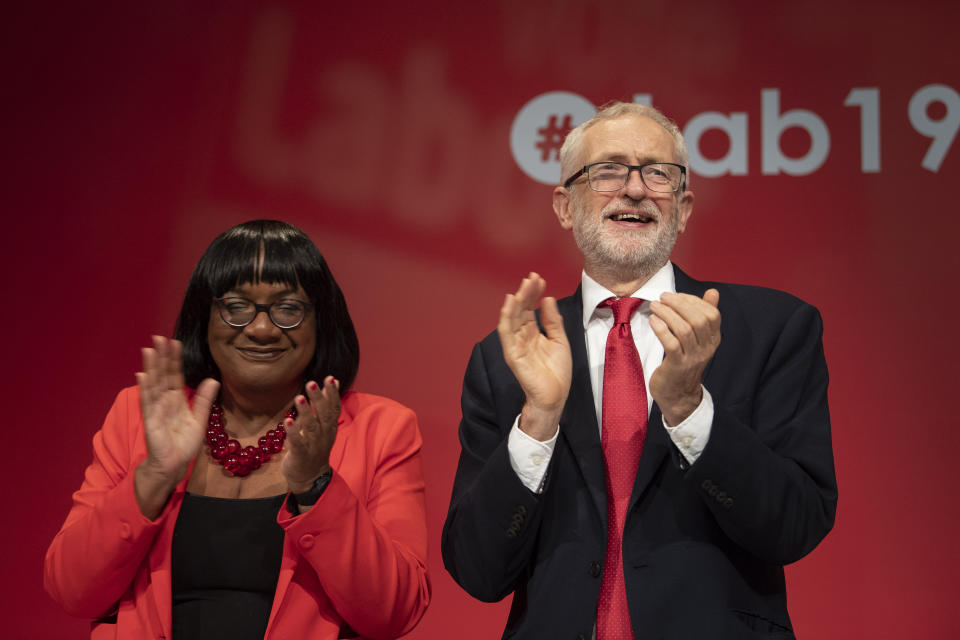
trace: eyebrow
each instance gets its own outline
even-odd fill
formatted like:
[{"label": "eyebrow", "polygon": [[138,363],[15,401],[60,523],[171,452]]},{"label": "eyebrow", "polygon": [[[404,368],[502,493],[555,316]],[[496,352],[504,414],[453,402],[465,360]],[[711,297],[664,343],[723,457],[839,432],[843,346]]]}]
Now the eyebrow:
[{"label": "eyebrow", "polygon": [[[592,164],[598,162],[617,162],[625,164],[632,164],[628,156],[624,154],[614,154],[586,163],[587,164]],[[661,163],[668,162],[670,161],[662,160],[648,156],[640,159],[639,165],[654,163]]]}]

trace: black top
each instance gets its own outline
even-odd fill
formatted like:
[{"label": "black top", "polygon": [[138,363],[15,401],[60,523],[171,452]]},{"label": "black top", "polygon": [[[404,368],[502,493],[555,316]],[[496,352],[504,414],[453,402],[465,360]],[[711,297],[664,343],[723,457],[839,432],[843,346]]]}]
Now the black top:
[{"label": "black top", "polygon": [[175,526],[172,545],[172,569],[173,637],[177,640],[203,639],[260,640],[264,637],[279,575],[284,533],[276,520],[284,495],[255,499],[225,499],[186,493]]}]

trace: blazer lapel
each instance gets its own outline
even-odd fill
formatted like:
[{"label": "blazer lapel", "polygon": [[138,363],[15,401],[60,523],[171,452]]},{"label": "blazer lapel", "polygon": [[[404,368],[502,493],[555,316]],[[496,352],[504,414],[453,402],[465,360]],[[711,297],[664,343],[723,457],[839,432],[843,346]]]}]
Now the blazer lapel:
[{"label": "blazer lapel", "polygon": [[571,388],[560,422],[560,433],[562,438],[566,439],[588,487],[602,521],[606,521],[606,500],[605,463],[601,446],[587,358],[583,324],[582,297],[579,286],[574,295],[557,302],[564,321],[564,328],[570,344],[573,364]]}]

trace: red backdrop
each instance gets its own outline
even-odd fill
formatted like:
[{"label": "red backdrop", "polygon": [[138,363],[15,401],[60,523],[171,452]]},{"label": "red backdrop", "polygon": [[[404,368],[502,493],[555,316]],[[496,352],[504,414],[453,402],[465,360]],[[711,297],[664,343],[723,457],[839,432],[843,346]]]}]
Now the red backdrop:
[{"label": "red backdrop", "polygon": [[824,315],[840,502],[835,531],[808,557],[788,568],[790,608],[803,638],[952,638],[958,636],[956,458],[960,443],[951,401],[960,351],[955,331],[958,216],[951,195],[960,175],[958,7],[948,2],[794,3],[757,10],[734,4],[509,0],[464,8],[443,2],[324,4],[166,0],[107,8],[73,3],[3,8],[0,24],[2,78],[4,326],[8,328],[3,393],[8,412],[4,470],[7,515],[0,534],[4,580],[0,592],[4,638],[83,638],[87,625],[62,614],[41,589],[42,554],[64,517],[90,457],[90,441],[117,390],[131,382],[149,334],[170,332],[191,267],[216,233],[247,218],[278,217],[302,226],[323,250],[347,296],[364,351],[357,388],[392,397],[416,409],[424,432],[434,600],[413,638],[492,638],[501,631],[507,606],[474,603],[441,568],[439,537],[456,464],[460,382],[471,345],[494,327],[502,297],[532,268],[547,276],[550,294],[566,295],[578,284],[578,255],[550,209],[550,187],[528,177],[510,149],[511,127],[522,109],[541,94],[567,91],[566,101],[598,104],[613,98],[651,100],[696,136],[695,212],[674,259],[695,277],[759,284],[790,290],[818,306]]}]

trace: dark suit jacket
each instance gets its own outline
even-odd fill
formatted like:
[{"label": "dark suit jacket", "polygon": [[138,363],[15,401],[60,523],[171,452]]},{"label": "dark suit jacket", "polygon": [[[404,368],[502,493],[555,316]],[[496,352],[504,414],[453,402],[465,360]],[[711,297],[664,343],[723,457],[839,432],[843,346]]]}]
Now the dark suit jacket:
[{"label": "dark suit jacket", "polygon": [[[701,296],[709,286],[719,289],[723,340],[705,372],[704,383],[716,405],[708,444],[694,465],[688,465],[663,428],[660,409],[654,404],[627,516],[623,540],[623,563],[632,623],[637,639],[733,639],[794,637],[787,610],[783,566],[808,554],[833,526],[837,496],[827,404],[827,372],[821,339],[822,327],[819,311],[795,297],[772,289],[695,281],[675,267],[677,291]],[[505,362],[496,332],[475,346],[467,370],[462,393],[461,454],[442,540],[443,564],[461,586],[476,598],[491,602],[515,594],[503,638],[591,638],[605,555],[606,513],[604,463],[589,376],[582,321],[580,291],[558,302],[573,354],[573,380],[542,494],[530,492],[510,468],[507,435],[525,400],[521,389]]]}]

